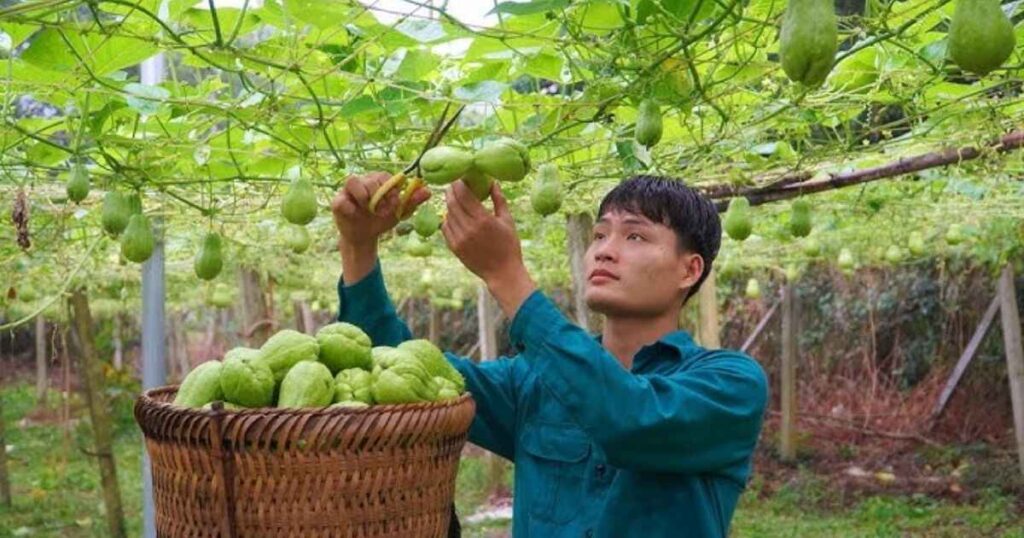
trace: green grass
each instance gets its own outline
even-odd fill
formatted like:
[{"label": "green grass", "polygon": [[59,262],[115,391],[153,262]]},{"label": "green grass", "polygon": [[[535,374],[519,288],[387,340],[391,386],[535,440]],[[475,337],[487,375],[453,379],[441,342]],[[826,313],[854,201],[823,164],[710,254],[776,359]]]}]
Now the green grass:
[{"label": "green grass", "polygon": [[[770,498],[760,499],[749,491],[742,497],[732,524],[733,536],[739,538],[770,537],[774,538],[832,536],[867,538],[918,536],[939,537],[972,537],[976,536],[1024,538],[1024,519],[1014,510],[1011,498],[992,493],[983,494],[981,501],[973,504],[957,504],[920,495],[884,497],[880,496],[870,497],[849,508],[825,511],[813,508],[813,498],[828,494],[820,492],[794,491],[805,487],[786,487]],[[815,484],[810,489],[821,487]]]},{"label": "green grass", "polygon": [[[1014,508],[1012,499],[991,491],[972,504],[959,504],[923,496],[870,497],[850,507],[829,509],[832,493],[828,480],[806,471],[771,496],[761,497],[757,479],[743,498],[732,523],[734,538],[768,537],[815,537],[826,536],[863,537],[946,536],[959,538],[977,536],[1024,538],[1024,519]],[[8,457],[15,503],[11,509],[0,508],[0,538],[18,536],[107,537],[96,462],[78,449],[91,447],[91,436],[85,421],[72,428],[66,444],[62,427],[50,424],[20,427],[18,423],[35,407],[33,389],[27,383],[1,388],[8,445],[13,445]],[[115,453],[129,536],[141,535],[141,439],[131,415],[132,388],[114,389]],[[487,462],[480,458],[462,458],[456,492],[456,504],[462,518],[473,513],[487,498]],[[506,521],[465,527],[465,536],[483,538],[504,536],[509,529]],[[511,488],[511,466],[506,467],[504,479]],[[59,394],[51,393],[50,402],[59,402]]]}]

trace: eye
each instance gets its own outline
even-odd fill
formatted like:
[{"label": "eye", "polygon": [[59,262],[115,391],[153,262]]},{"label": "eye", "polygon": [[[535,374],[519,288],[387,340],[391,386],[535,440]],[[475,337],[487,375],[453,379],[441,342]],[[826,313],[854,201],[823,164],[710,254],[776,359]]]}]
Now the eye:
[{"label": "eye", "polygon": [[595,240],[602,239],[604,236],[604,234],[600,232],[594,232],[593,235],[593,239]]},{"label": "eye", "polygon": [[627,236],[627,240],[635,240],[644,241],[645,239],[644,237],[637,233],[631,233]]}]

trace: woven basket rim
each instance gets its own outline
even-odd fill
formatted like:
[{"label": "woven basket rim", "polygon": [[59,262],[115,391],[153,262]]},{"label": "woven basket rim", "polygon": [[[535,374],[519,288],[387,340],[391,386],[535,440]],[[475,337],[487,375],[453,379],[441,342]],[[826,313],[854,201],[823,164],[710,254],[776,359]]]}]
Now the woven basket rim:
[{"label": "woven basket rim", "polygon": [[[288,415],[304,416],[310,415],[365,414],[377,414],[430,409],[438,409],[463,405],[466,400],[472,400],[471,394],[467,391],[455,399],[436,402],[421,402],[406,404],[375,404],[364,407],[355,407],[331,406],[312,408],[290,408],[268,407],[236,409],[223,408],[220,413],[241,415],[264,414],[283,416]],[[181,384],[176,384],[157,387],[143,391],[136,399],[136,404],[193,416],[210,416],[218,412],[217,410],[185,407],[168,402],[159,401],[154,397],[159,394],[176,393]]]}]

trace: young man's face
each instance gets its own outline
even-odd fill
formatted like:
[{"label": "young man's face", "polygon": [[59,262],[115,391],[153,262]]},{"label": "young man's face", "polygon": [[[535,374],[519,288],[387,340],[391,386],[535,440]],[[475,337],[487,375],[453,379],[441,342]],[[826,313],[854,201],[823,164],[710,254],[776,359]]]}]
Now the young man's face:
[{"label": "young man's face", "polygon": [[680,250],[675,230],[663,224],[654,222],[641,215],[619,210],[611,210],[602,215],[594,225],[592,241],[586,253],[585,266],[586,285],[585,297],[588,307],[607,316],[654,317],[676,308],[683,293],[699,279],[703,266],[700,255]]}]

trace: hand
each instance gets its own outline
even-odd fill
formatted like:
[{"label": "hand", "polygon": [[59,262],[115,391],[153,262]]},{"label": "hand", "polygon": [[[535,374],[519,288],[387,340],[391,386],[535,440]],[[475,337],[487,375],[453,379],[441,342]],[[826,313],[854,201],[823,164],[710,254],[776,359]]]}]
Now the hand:
[{"label": "hand", "polygon": [[535,288],[524,265],[521,248],[514,222],[497,181],[492,182],[491,193],[494,209],[493,214],[485,208],[464,182],[456,180],[446,192],[447,215],[441,229],[449,248],[466,268],[484,280],[508,317],[512,319],[519,306]]},{"label": "hand", "polygon": [[[341,237],[341,243],[354,247],[368,247],[376,244],[378,238],[396,225],[399,220],[396,214],[400,189],[394,189],[385,196],[378,206],[376,215],[369,211],[369,203],[372,195],[380,186],[390,178],[391,174],[384,172],[373,172],[362,176],[350,176],[331,204],[334,220]],[[420,188],[412,195],[407,211],[411,212],[430,197],[430,192],[424,188]]]},{"label": "hand", "polygon": [[[376,214],[369,212],[369,204],[372,194],[392,176],[385,172],[376,172],[360,176],[350,176],[342,189],[333,200],[331,206],[336,226],[340,233],[339,248],[342,260],[342,272],[346,283],[352,284],[360,280],[372,271],[377,261],[377,242],[380,236],[396,225],[399,219],[396,213],[399,200],[399,189],[393,189],[380,201]],[[409,208],[414,209],[430,197],[430,191],[421,187],[410,197]]]}]

